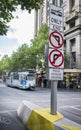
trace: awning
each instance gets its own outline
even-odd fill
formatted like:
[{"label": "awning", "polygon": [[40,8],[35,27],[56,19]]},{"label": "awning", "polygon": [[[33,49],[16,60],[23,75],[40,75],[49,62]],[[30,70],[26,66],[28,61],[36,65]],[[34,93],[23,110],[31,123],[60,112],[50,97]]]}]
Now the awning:
[{"label": "awning", "polygon": [[64,69],[64,73],[81,73],[81,69]]}]

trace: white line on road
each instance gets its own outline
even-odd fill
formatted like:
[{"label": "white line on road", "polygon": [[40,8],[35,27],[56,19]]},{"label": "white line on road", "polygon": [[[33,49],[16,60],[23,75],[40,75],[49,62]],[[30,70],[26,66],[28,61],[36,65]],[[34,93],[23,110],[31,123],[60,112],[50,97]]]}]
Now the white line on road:
[{"label": "white line on road", "polygon": [[16,103],[20,103],[22,101],[17,101],[19,102],[15,101],[15,102],[10,101],[6,101],[4,102],[0,102],[0,104],[4,104],[13,103],[11,104]]},{"label": "white line on road", "polygon": [[64,106],[58,107],[63,109],[65,108],[67,108],[74,107],[72,108],[79,107],[80,107],[80,105],[76,105],[72,106]]},{"label": "white line on road", "polygon": [[81,111],[81,109],[77,108],[73,106],[71,106],[71,108]]},{"label": "white line on road", "polygon": [[71,100],[69,101],[76,100],[81,100],[81,98],[70,98],[62,99],[58,98],[58,101],[66,101]]},{"label": "white line on road", "polygon": [[0,111],[0,113],[4,113],[13,112],[17,110],[3,110],[5,111]]}]

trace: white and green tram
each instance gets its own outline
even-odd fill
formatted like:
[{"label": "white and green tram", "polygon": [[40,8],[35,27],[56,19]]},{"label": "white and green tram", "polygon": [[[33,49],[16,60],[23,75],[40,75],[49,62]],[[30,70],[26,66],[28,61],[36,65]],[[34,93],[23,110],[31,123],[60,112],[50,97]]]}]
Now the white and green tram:
[{"label": "white and green tram", "polygon": [[12,87],[17,87],[23,89],[29,89],[34,90],[36,86],[36,75],[35,71],[31,70],[28,70],[24,72],[13,72],[8,75],[6,79],[6,85]]}]

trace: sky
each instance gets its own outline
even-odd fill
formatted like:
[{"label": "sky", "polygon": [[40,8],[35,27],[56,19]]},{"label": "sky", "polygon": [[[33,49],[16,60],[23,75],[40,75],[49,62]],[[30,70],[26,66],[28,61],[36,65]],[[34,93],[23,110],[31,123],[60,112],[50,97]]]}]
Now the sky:
[{"label": "sky", "polygon": [[17,51],[17,50],[22,44],[26,43],[28,43],[26,44],[30,46],[31,42],[31,39],[35,38],[34,37],[34,10],[31,11],[31,14],[28,13],[28,11],[22,11],[19,9],[14,13],[13,14],[15,18],[10,21],[12,22],[8,23],[10,27],[9,28],[6,36],[0,36],[0,59],[6,54],[9,56],[11,56],[13,52],[13,51]]}]

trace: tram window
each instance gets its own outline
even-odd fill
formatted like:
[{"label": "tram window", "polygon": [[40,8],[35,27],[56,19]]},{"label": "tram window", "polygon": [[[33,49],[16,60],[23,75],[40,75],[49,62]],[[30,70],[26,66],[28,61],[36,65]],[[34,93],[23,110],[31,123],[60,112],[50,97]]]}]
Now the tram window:
[{"label": "tram window", "polygon": [[10,79],[10,76],[7,76],[7,79]]},{"label": "tram window", "polygon": [[33,80],[34,79],[34,75],[29,75],[27,76],[28,80]]},{"label": "tram window", "polygon": [[21,79],[27,79],[26,76],[27,75],[23,75],[22,74]]},{"label": "tram window", "polygon": [[17,74],[18,75],[13,75],[13,79],[17,79],[18,80],[19,79],[19,75]]}]

